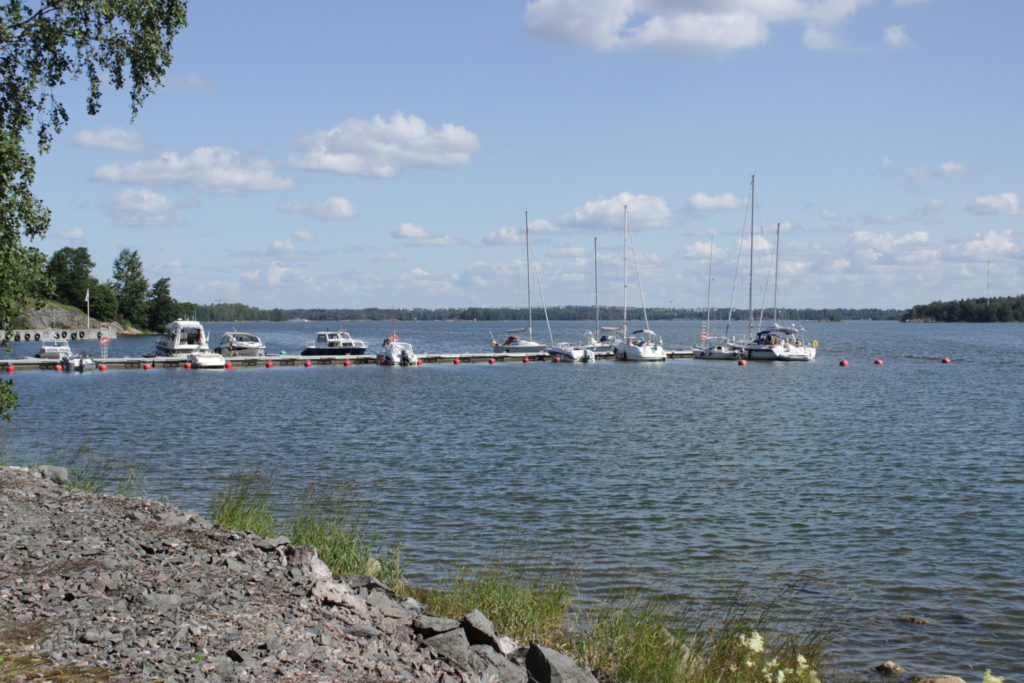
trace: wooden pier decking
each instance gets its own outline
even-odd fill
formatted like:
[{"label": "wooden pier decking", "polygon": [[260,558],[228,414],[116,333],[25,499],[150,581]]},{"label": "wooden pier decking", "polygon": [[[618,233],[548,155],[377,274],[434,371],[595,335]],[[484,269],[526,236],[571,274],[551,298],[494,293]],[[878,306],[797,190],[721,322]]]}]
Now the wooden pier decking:
[{"label": "wooden pier decking", "polygon": [[[346,361],[351,365],[376,365],[376,357],[373,353],[361,355],[319,356],[305,356],[297,354],[286,354],[255,356],[225,356],[225,360],[231,363],[232,368],[267,367],[268,363],[274,366],[304,366],[307,361],[313,366],[344,365]],[[423,364],[446,363],[450,364],[477,363],[539,362],[555,362],[546,352],[530,353],[489,353],[466,352],[462,353],[433,353],[417,354]],[[138,369],[183,368],[188,359],[172,357],[108,357],[93,356],[93,360],[109,369]],[[11,366],[15,372],[19,370],[53,370],[61,361],[54,359],[42,359],[30,357],[0,359],[0,370],[5,370],[5,366]],[[666,350],[668,359],[692,358],[692,349]],[[610,353],[597,355],[598,360],[615,360]]]}]

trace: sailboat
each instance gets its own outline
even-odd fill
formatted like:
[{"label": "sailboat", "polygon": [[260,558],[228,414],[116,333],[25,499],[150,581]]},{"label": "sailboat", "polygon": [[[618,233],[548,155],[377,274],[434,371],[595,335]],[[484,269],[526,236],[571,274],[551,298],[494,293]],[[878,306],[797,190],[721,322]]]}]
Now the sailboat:
[{"label": "sailboat", "polygon": [[[494,351],[500,353],[534,353],[543,352],[546,348],[545,344],[533,340],[531,283],[530,259],[531,255],[528,216],[528,212],[524,212],[525,230],[526,256],[527,301],[528,307],[527,326],[523,328],[507,330],[508,337],[500,344],[492,337],[491,346]],[[526,338],[521,337],[519,333],[526,333]]]},{"label": "sailboat", "polygon": [[697,359],[718,360],[739,360],[744,352],[725,336],[711,336],[711,300],[712,268],[714,248],[714,238],[712,237],[709,255],[706,312],[706,319],[702,326],[700,334],[700,343],[693,348],[693,358]]},{"label": "sailboat", "polygon": [[650,329],[646,308],[643,298],[643,291],[639,275],[639,267],[637,262],[634,247],[634,264],[636,268],[637,284],[640,294],[643,313],[644,327],[628,334],[628,303],[627,299],[628,285],[628,246],[630,242],[628,211],[628,206],[624,206],[624,248],[623,252],[624,268],[623,287],[624,291],[623,312],[623,339],[613,347],[613,352],[617,360],[636,361],[666,361],[666,353],[660,337]]},{"label": "sailboat", "polygon": [[779,243],[781,224],[777,224],[774,273],[775,285],[774,304],[775,308],[772,326],[753,334],[753,257],[754,219],[753,215],[754,179],[752,174],[751,183],[751,222],[750,245],[750,268],[748,294],[749,328],[752,339],[740,346],[745,358],[753,360],[809,361],[815,359],[818,344],[816,340],[808,344],[801,337],[802,330],[794,326],[779,325],[777,300],[778,286]]},{"label": "sailboat", "polygon": [[598,301],[598,263],[597,238],[594,237],[594,280],[595,302],[595,328],[584,333],[584,341],[583,346],[596,354],[612,353],[615,345],[622,341],[621,328],[615,327],[602,326],[600,320],[600,309]]}]

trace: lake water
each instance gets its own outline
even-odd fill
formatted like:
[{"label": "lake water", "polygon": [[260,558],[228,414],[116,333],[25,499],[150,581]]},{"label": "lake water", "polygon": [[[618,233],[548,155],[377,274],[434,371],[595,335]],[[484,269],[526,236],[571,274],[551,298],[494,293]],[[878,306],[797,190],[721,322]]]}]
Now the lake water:
[{"label": "lake water", "polygon": [[[372,504],[374,529],[385,544],[400,541],[411,578],[429,585],[454,562],[487,562],[501,549],[516,548],[527,567],[572,568],[584,601],[604,598],[627,586],[675,600],[680,606],[786,596],[773,613],[798,621],[830,609],[846,613],[834,657],[839,672],[860,673],[888,658],[914,671],[955,673],[977,681],[985,667],[1010,678],[1024,674],[1024,437],[1024,325],[910,325],[877,322],[807,323],[808,337],[820,340],[819,359],[810,363],[751,363],[675,360],[660,364],[429,364],[418,368],[262,367],[220,372],[122,370],[76,376],[23,370],[13,375],[22,404],[9,424],[0,424],[0,444],[11,464],[103,462],[112,480],[132,469],[145,483],[148,494],[207,514],[212,496],[241,472],[272,474],[280,506],[287,508],[309,482],[341,491],[351,484]],[[486,351],[490,330],[498,337],[510,323],[399,323],[397,332],[420,352]],[[271,352],[297,352],[323,323],[208,324],[211,337],[235,328],[261,334]],[[654,323],[669,348],[689,347],[700,329],[697,322]],[[112,357],[152,352],[154,337],[116,339],[109,348]],[[391,331],[391,323],[349,323],[345,328],[374,345]],[[558,321],[555,336],[578,339],[587,324]],[[35,346],[19,344],[13,355],[31,354]]]}]

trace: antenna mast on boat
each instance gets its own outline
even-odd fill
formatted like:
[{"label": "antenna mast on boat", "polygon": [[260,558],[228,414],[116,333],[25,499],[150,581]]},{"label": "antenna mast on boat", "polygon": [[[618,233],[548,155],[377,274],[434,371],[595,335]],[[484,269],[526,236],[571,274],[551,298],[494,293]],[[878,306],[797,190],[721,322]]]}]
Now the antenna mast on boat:
[{"label": "antenna mast on boat", "polygon": [[749,258],[748,301],[748,335],[753,339],[753,307],[752,302],[753,280],[753,263],[754,241],[754,205],[755,177],[752,173],[751,180],[751,189],[750,193],[751,199],[750,211],[751,215],[751,230],[750,235]]},{"label": "antenna mast on boat", "polygon": [[775,261],[774,288],[773,300],[774,312],[774,322],[777,326],[778,320],[778,299],[777,301],[778,285],[779,257],[779,239],[781,222],[778,222],[776,230]]},{"label": "antenna mast on boat", "polygon": [[706,309],[706,320],[704,332],[706,336],[710,336],[710,326],[711,314],[710,307],[712,283],[712,270],[714,243],[714,237],[712,234],[709,255],[708,276]]},{"label": "antenna mast on boat", "polygon": [[623,337],[623,341],[628,337],[627,298],[627,291],[628,287],[627,283],[628,271],[628,205],[624,205],[624,219],[623,242]]},{"label": "antenna mast on boat", "polygon": [[597,261],[598,257],[597,242],[597,237],[593,237],[594,243],[594,271],[595,293],[595,335],[600,336],[600,316],[598,296],[598,265]]}]

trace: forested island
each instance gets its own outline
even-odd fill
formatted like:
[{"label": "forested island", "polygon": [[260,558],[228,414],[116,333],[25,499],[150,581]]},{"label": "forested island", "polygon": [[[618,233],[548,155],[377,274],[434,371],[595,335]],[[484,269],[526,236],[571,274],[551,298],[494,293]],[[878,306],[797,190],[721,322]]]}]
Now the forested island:
[{"label": "forested island", "polygon": [[939,301],[913,307],[902,316],[901,320],[905,322],[1024,322],[1024,294],[1015,297],[977,298],[945,302]]}]

